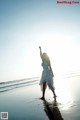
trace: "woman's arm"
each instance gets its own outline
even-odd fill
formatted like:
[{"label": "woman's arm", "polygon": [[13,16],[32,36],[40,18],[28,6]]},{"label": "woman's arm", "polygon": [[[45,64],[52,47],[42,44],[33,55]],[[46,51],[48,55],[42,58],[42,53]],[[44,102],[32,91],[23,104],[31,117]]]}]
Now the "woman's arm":
[{"label": "woman's arm", "polygon": [[53,71],[50,63],[50,70],[52,74],[53,78],[54,76]]},{"label": "woman's arm", "polygon": [[40,51],[40,56],[42,60],[42,51],[40,45],[39,47]]}]

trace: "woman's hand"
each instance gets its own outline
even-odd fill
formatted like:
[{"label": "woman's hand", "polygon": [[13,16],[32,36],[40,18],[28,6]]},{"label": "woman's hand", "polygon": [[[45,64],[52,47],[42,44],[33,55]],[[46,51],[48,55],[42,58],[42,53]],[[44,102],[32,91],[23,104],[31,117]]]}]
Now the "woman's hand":
[{"label": "woman's hand", "polygon": [[52,77],[54,77],[54,74],[52,72]]},{"label": "woman's hand", "polygon": [[51,75],[54,77],[54,74]]}]

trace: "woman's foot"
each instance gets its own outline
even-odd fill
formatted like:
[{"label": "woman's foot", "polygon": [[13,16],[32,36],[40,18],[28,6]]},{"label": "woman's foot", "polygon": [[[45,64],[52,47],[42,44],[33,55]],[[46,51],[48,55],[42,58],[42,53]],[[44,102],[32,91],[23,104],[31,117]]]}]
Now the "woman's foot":
[{"label": "woman's foot", "polygon": [[57,96],[55,94],[54,99],[55,103],[56,102],[56,98]]},{"label": "woman's foot", "polygon": [[42,100],[45,100],[45,98],[43,97],[39,98]]}]

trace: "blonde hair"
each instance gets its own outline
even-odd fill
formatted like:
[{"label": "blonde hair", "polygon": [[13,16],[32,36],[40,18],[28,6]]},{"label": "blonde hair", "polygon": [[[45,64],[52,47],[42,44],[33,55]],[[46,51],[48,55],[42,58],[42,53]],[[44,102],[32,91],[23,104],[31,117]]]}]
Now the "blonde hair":
[{"label": "blonde hair", "polygon": [[50,64],[50,60],[48,55],[46,54],[48,53],[44,53],[43,52],[42,57],[43,62],[47,62],[48,64],[49,66]]}]

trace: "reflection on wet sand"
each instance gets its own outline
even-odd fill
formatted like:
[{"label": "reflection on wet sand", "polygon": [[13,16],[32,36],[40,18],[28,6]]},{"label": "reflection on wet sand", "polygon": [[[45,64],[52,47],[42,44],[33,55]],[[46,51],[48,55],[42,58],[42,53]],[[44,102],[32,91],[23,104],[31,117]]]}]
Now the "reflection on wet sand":
[{"label": "reflection on wet sand", "polygon": [[63,120],[63,119],[59,110],[58,105],[57,107],[57,102],[56,101],[50,102],[50,103],[45,100],[43,100],[44,110],[49,119],[50,120]]}]

